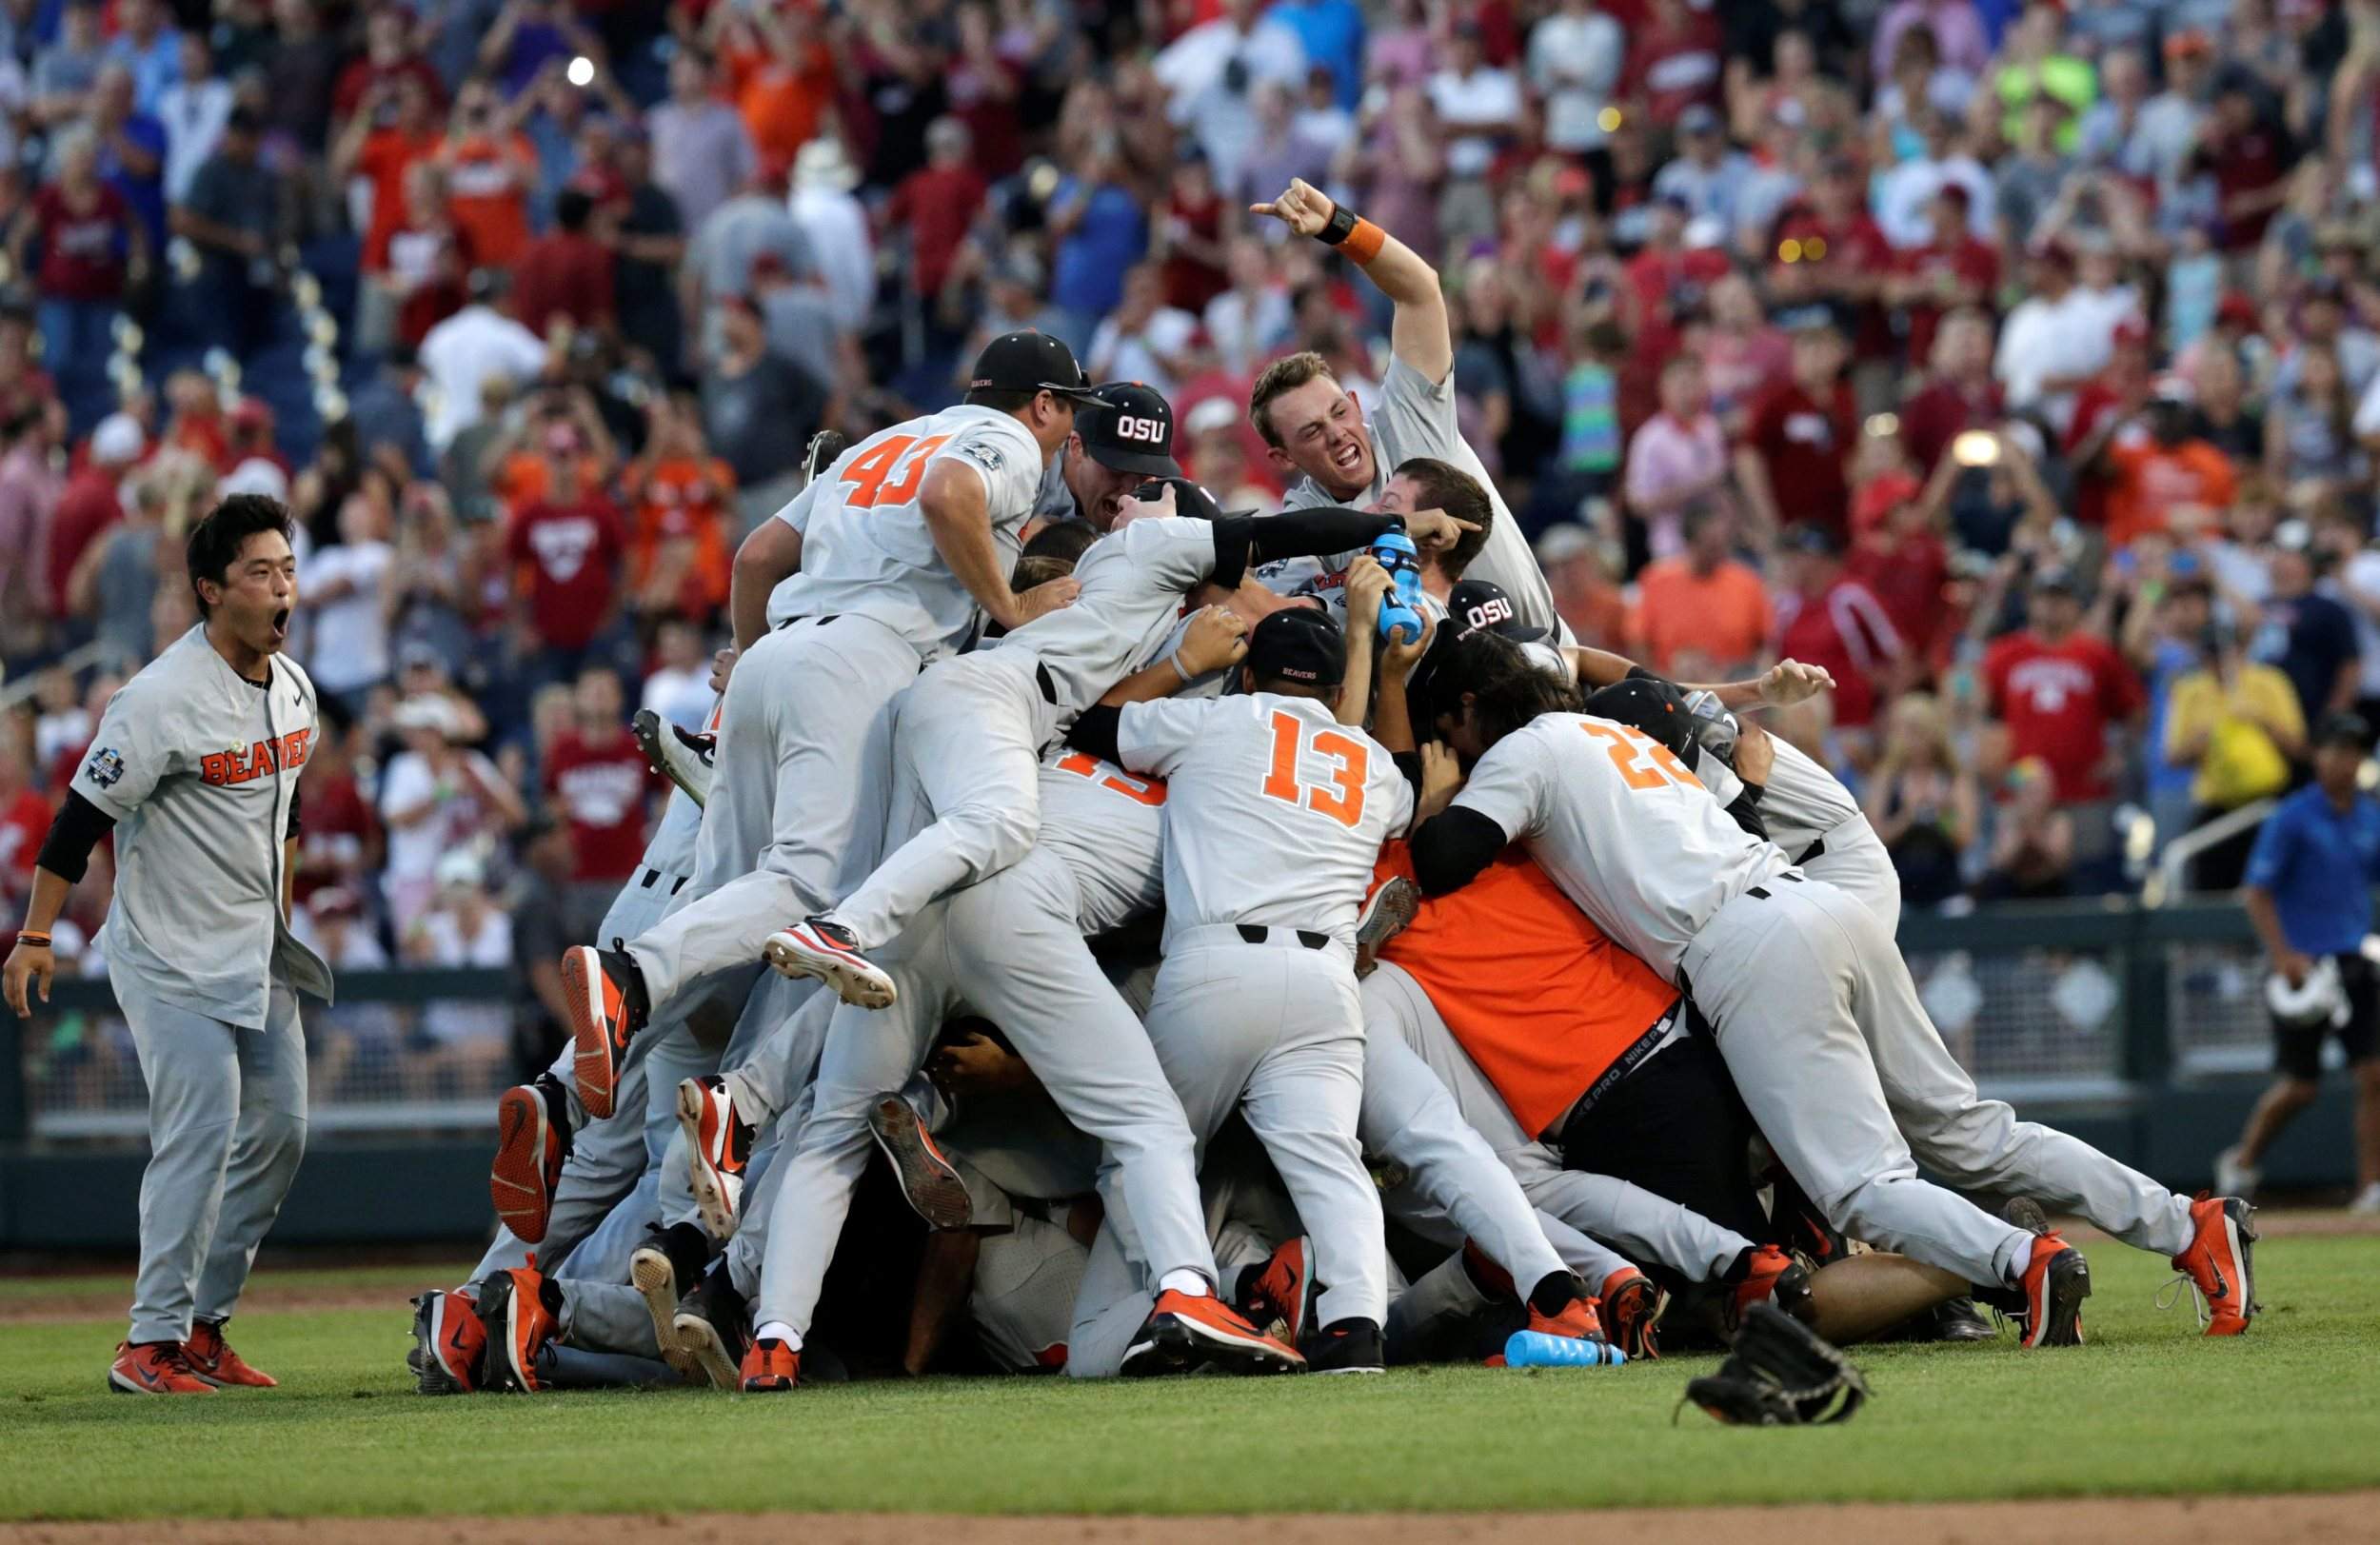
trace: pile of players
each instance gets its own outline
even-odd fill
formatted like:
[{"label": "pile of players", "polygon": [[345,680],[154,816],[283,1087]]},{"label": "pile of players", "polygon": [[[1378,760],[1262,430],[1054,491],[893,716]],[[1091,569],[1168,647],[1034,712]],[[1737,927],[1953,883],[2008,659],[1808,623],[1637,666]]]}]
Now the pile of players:
[{"label": "pile of players", "polygon": [[2173,1261],[2213,1335],[2241,1333],[2253,1313],[2251,1210],[2237,1198],[2189,1199],[1976,1092],[1927,1019],[1893,940],[1899,894],[1885,850],[1839,782],[1747,716],[1832,685],[1790,661],[1755,681],[1680,686],[1569,642],[1524,541],[1456,424],[1448,319],[1435,271],[1391,236],[1300,183],[1257,211],[1340,250],[1394,302],[1393,357],[1370,420],[1315,355],[1280,360],[1256,383],[1250,415],[1292,488],[1280,513],[1224,513],[1173,464],[1171,406],[1142,385],[1091,386],[1057,339],[1012,333],[984,349],[962,406],[814,454],[807,488],[744,545],[735,566],[737,644],[708,736],[638,723],[678,792],[596,943],[562,961],[576,1040],[549,1073],[504,1096],[491,1187],[503,1228],[471,1284],[418,1297],[412,1368],[426,1394],[691,1377],[757,1394],[898,1364],[1116,1374],[1361,1372],[1425,1358],[1602,1365],[1727,1334],[1753,1304],[1771,1299],[1837,1342],[1890,1333],[1990,1338],[1979,1299],[2034,1346],[2078,1342],[2089,1267],[2047,1220],[2068,1213]]}]

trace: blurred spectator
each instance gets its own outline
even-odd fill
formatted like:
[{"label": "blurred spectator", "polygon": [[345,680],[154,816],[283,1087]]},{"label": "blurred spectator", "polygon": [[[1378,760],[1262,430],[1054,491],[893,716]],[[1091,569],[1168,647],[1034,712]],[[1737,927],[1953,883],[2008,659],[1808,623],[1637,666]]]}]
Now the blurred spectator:
[{"label": "blurred spectator", "polygon": [[1656,671],[1673,679],[1728,679],[1758,669],[1775,632],[1775,615],[1769,593],[1758,572],[1734,556],[1735,521],[1723,506],[1706,502],[1688,506],[1683,515],[1683,551],[1647,565],[1638,578],[1636,606],[1630,621],[1631,652]]},{"label": "blurred spectator", "polygon": [[184,202],[200,167],[212,155],[232,113],[234,94],[231,85],[215,72],[211,45],[204,31],[190,30],[180,33],[179,50],[179,76],[162,91],[153,109],[165,131],[164,190],[170,205]]},{"label": "blurred spectator", "polygon": [[483,269],[472,276],[473,302],[431,329],[418,351],[431,405],[427,432],[430,448],[442,451],[481,418],[485,386],[495,377],[519,385],[535,381],[545,368],[549,352],[538,334],[517,321],[502,275]]},{"label": "blurred spectator", "polygon": [[1141,259],[1148,248],[1148,220],[1133,188],[1122,180],[1122,171],[1112,145],[1093,149],[1059,184],[1045,214],[1056,246],[1051,293],[1068,314],[1067,331],[1076,347],[1086,347],[1097,324],[1122,301],[1124,277]]},{"label": "blurred spectator", "polygon": [[1678,355],[1668,362],[1659,376],[1659,410],[1644,422],[1628,445],[1624,484],[1631,512],[1646,532],[1647,549],[1654,558],[1671,557],[1683,548],[1680,515],[1688,505],[1714,497],[1723,501],[1731,469],[1725,437],[1710,408],[1702,366],[1692,355]]},{"label": "blurred spectator", "polygon": [[132,72],[121,62],[111,61],[101,69],[92,91],[85,122],[94,133],[98,147],[97,169],[102,179],[125,198],[149,239],[152,251],[162,248],[166,231],[166,201],[164,186],[165,129],[139,103]]},{"label": "blurred spectator", "polygon": [[810,241],[786,207],[783,166],[764,166],[749,184],[695,226],[681,277],[683,313],[689,331],[700,336],[704,351],[718,347],[718,327],[710,308],[749,293],[756,263],[764,254],[775,256],[789,275],[806,276],[822,271]]},{"label": "blurred spectator", "polygon": [[1729,147],[1718,112],[1709,106],[1696,104],[1682,110],[1677,121],[1678,154],[1656,173],[1652,188],[1656,196],[1682,202],[1690,221],[1712,221],[1720,230],[1733,231],[1738,224],[1736,202],[1748,184],[1753,168],[1751,158]]},{"label": "blurred spectator", "polygon": [[532,331],[549,339],[558,322],[582,329],[609,330],[615,322],[613,258],[611,252],[588,232],[594,210],[594,198],[578,187],[563,188],[556,201],[553,230],[532,239],[514,269],[513,310]]},{"label": "blurred spectator", "polygon": [[[397,309],[404,298],[430,279],[436,259],[435,242],[461,239],[446,209],[444,178],[435,162],[445,139],[437,127],[430,91],[408,74],[375,83],[330,149],[331,170],[336,177],[363,179],[368,186],[368,213],[361,260],[365,278],[357,324],[368,344],[380,344],[395,329]],[[401,231],[411,237],[412,248],[401,254],[393,249]]]},{"label": "blurred spectator", "polygon": [[319,146],[327,141],[332,119],[332,106],[345,49],[344,40],[327,26],[313,0],[271,0],[269,23],[259,16],[254,33],[244,39],[236,31],[223,41],[227,72],[236,74],[252,62],[264,71],[271,128],[301,146]]},{"label": "blurred spectator", "polygon": [[301,610],[310,620],[312,677],[325,700],[336,701],[351,714],[360,711],[369,691],[389,677],[392,665],[389,630],[395,549],[387,539],[387,515],[375,496],[359,491],[343,502],[338,518],[340,542],[315,550],[304,564],[298,594]]},{"label": "blurred spectator", "polygon": [[[458,93],[446,136],[435,154],[447,189],[446,210],[460,228],[468,258],[474,267],[508,269],[518,263],[530,241],[528,196],[537,180],[539,165],[534,148],[521,130],[521,117],[531,102],[525,97],[506,107],[487,81],[466,81]],[[527,0],[514,0],[506,14],[515,14]]]},{"label": "blurred spectator", "polygon": [[1299,129],[1292,88],[1277,81],[1259,81],[1251,90],[1257,138],[1240,162],[1233,177],[1222,185],[1224,193],[1238,208],[1269,198],[1295,179],[1321,180],[1326,177],[1336,146],[1308,135]]},{"label": "blurred spectator", "polygon": [[2211,445],[2193,434],[2191,388],[2176,376],[2160,379],[2137,425],[2122,424],[2102,441],[2101,463],[2108,470],[2107,532],[2110,543],[2123,547],[2145,533],[2171,531],[2184,536],[2211,527],[2237,494],[2237,477],[2229,460]]},{"label": "blurred spectator", "polygon": [[381,781],[378,810],[387,832],[384,888],[392,928],[402,939],[436,899],[436,872],[441,857],[520,825],[527,814],[519,797],[486,755],[459,743],[464,725],[457,712],[440,696],[412,697],[397,706],[392,720],[406,748],[386,763]]},{"label": "blurred spectator", "polygon": [[197,293],[210,322],[210,333],[245,359],[262,347],[271,334],[281,278],[277,254],[286,228],[282,185],[278,174],[260,156],[261,122],[245,109],[236,109],[228,120],[218,149],[194,176],[187,202],[172,210],[172,231],[200,249],[201,264]]},{"label": "blurred spectator", "polygon": [[306,900],[327,888],[355,901],[368,894],[373,875],[383,855],[383,835],[378,819],[355,772],[355,746],[362,733],[334,720],[326,723],[311,748],[303,780],[304,818],[294,871],[296,896]]},{"label": "blurred spectator", "polygon": [[542,681],[570,680],[586,668],[591,653],[618,621],[624,590],[621,575],[626,536],[618,511],[600,488],[589,485],[584,459],[589,449],[584,431],[565,414],[545,417],[538,426],[536,448],[544,468],[543,492],[513,511],[506,532],[506,557],[527,569],[527,583],[519,592],[519,622],[536,650],[531,675]]},{"label": "blurred spectator", "polygon": [[1791,378],[1760,403],[1734,457],[1735,473],[1751,513],[1764,536],[1795,525],[1816,525],[1839,544],[1849,536],[1850,494],[1847,462],[1859,431],[1851,386],[1841,375],[1848,357],[1832,321],[1820,318],[1803,326],[1794,336]]},{"label": "blurred spectator", "polygon": [[60,12],[56,38],[39,50],[32,68],[30,115],[38,126],[53,127],[82,116],[107,53],[101,35],[101,8],[97,0],[67,0]]},{"label": "blurred spectator", "polygon": [[[705,21],[705,33],[724,67],[730,95],[744,120],[758,164],[784,166],[816,135],[835,91],[835,61],[818,35],[820,19],[798,10],[728,5],[712,8]],[[890,22],[889,13],[874,12],[866,19],[881,29]]]},{"label": "blurred spectator", "polygon": [[613,212],[610,241],[616,251],[613,292],[622,342],[643,354],[634,362],[649,369],[674,370],[684,350],[684,320],[679,309],[676,274],[687,249],[686,224],[672,197],[653,180],[651,147],[642,130],[632,128],[622,136],[618,165],[625,191]]},{"label": "blurred spectator", "polygon": [[2248,654],[2257,662],[2277,667],[2294,687],[2304,723],[2352,707],[2361,681],[2356,634],[2351,615],[2338,601],[2314,589],[2326,561],[2301,525],[2276,545],[2271,559],[2271,590],[2261,609],[2259,624],[2248,644]]},{"label": "blurred spectator", "polygon": [[798,489],[800,470],[807,441],[820,425],[828,394],[821,382],[807,371],[768,353],[760,309],[748,298],[735,297],[720,307],[723,345],[701,383],[702,427],[712,448],[728,464],[740,490],[739,508],[747,528],[780,508]]},{"label": "blurred spectator", "polygon": [[1893,703],[1878,761],[1866,784],[1862,802],[1867,817],[1890,853],[1906,906],[1933,910],[1963,895],[1966,889],[1961,862],[1980,830],[1980,802],[1974,774],[1959,758],[1939,703],[1927,693],[1911,693]]},{"label": "blurred spectator", "polygon": [[[114,347],[112,332],[128,285],[146,276],[150,254],[149,238],[122,194],[99,179],[99,143],[92,130],[78,127],[54,136],[55,180],[44,186],[16,219],[9,243],[15,270],[35,274],[44,358],[49,361],[78,435],[101,416],[108,399],[105,366]],[[28,251],[37,241],[40,249],[37,266]]]},{"label": "blurred spectator", "polygon": [[1850,754],[1859,761],[1872,746],[1871,729],[1880,702],[1899,687],[1908,662],[1906,645],[1873,592],[1847,572],[1837,539],[1823,526],[1807,525],[1795,527],[1785,536],[1791,588],[1778,599],[1776,655],[1824,666],[1837,683],[1831,701],[1833,723]]},{"label": "blurred spectator", "polygon": [[[823,136],[804,145],[795,160],[788,210],[806,241],[847,329],[862,331],[874,306],[877,290],[876,264],[867,213],[853,191],[862,180],[839,139]],[[808,270],[788,258],[787,268],[798,275]]]},{"label": "blurred spectator", "polygon": [[152,635],[151,606],[162,577],[174,575],[182,558],[168,531],[167,516],[183,514],[181,483],[188,483],[194,472],[202,488],[211,484],[211,469],[174,457],[159,456],[126,485],[122,518],[87,545],[69,580],[69,609],[74,616],[90,619],[97,641],[108,648],[109,659],[127,667],[153,657],[159,643]]},{"label": "blurred spectator", "polygon": [[1252,374],[1260,363],[1287,344],[1293,335],[1294,316],[1289,296],[1275,278],[1272,261],[1262,243],[1244,236],[1232,242],[1227,256],[1228,287],[1206,303],[1202,323],[1213,346],[1226,368],[1238,374]]},{"label": "blurred spectator", "polygon": [[1658,128],[1676,125],[1688,107],[1719,107],[1723,81],[1722,40],[1714,12],[1694,9],[1683,0],[1649,0],[1643,24],[1629,39],[1623,94],[1642,101],[1652,123]]},{"label": "blurred spectator", "polygon": [[708,685],[713,664],[704,652],[702,636],[689,622],[674,619],[663,623],[658,629],[653,665],[641,689],[638,707],[655,712],[665,721],[689,730],[699,730],[709,716],[717,695]]},{"label": "blurred spectator", "polygon": [[686,229],[698,229],[713,211],[744,186],[759,169],[752,141],[741,116],[716,94],[710,60],[697,50],[680,50],[669,67],[670,97],[648,113],[655,182],[674,202]]},{"label": "blurred spectator", "polygon": [[2024,628],[1996,640],[1985,656],[1982,666],[1989,706],[2005,732],[2005,763],[2035,763],[2048,770],[2054,805],[2074,815],[2066,845],[2069,856],[2089,863],[2107,855],[2113,840],[2110,820],[2127,756],[2127,740],[2145,708],[2145,693],[2136,675],[2106,639],[2083,627],[2083,604],[2073,573],[2053,565],[2034,571],[2029,588]]},{"label": "blurred spectator", "polygon": [[1618,82],[1626,50],[1626,35],[1618,22],[1599,9],[1595,0],[1557,0],[1557,8],[1531,31],[1527,52],[1528,82],[1544,101],[1544,139],[1549,148],[1571,155],[1601,151],[1609,133],[1601,118]]},{"label": "blurred spectator", "polygon": [[[1239,212],[1217,188],[1212,170],[1203,154],[1193,148],[1182,152],[1172,169],[1164,201],[1153,236],[1153,248],[1165,264],[1166,304],[1196,313],[1203,311],[1230,287],[1225,231],[1237,225]],[[1271,267],[1269,257],[1259,258],[1268,279]]]},{"label": "blurred spectator", "polygon": [[1094,333],[1082,362],[1085,371],[1094,380],[1141,381],[1170,398],[1199,323],[1195,316],[1165,304],[1164,269],[1155,263],[1141,263],[1125,275],[1121,303]]},{"label": "blurred spectator", "polygon": [[50,805],[33,786],[30,767],[13,737],[0,737],[0,907],[6,907],[11,917],[19,916],[30,893],[34,864],[50,822]]},{"label": "blurred spectator", "polygon": [[[403,952],[407,962],[442,969],[505,969],[514,964],[511,918],[492,903],[482,859],[466,848],[443,855],[435,868],[435,905],[416,917],[403,931]],[[420,1020],[428,1054],[411,1077],[427,1080],[438,1092],[482,1089],[510,1055],[510,1007],[498,1000],[434,1000],[425,1006]]]},{"label": "blurred spectator", "polygon": [[622,883],[636,872],[645,841],[647,799],[662,786],[627,727],[619,678],[606,668],[590,667],[578,674],[573,690],[571,722],[545,751],[542,774],[545,798],[570,828],[575,862],[569,893],[573,938],[591,938]]},{"label": "blurred spectator", "polygon": [[2041,760],[2028,758],[2011,766],[2003,779],[2003,796],[1994,816],[1988,869],[1975,890],[1978,901],[2046,900],[2069,895],[2075,860],[2076,819],[2057,803],[2054,775]]},{"label": "blurred spectator", "polygon": [[[90,438],[89,462],[68,479],[51,517],[46,552],[48,601],[50,616],[62,618],[73,615],[69,583],[87,549],[123,517],[118,489],[129,469],[144,456],[147,440],[136,422],[119,412],[103,421]],[[87,638],[88,629],[74,630]]]},{"label": "blurred spectator", "polygon": [[735,490],[735,475],[724,462],[706,453],[698,407],[690,398],[680,395],[657,398],[649,408],[650,429],[645,454],[627,467],[621,480],[633,520],[629,569],[637,611],[649,618],[715,616],[727,601],[732,543],[729,526]]},{"label": "blurred spectator", "polygon": [[1219,15],[1188,29],[1159,53],[1151,68],[1167,94],[1167,117],[1185,127],[1207,158],[1219,186],[1234,187],[1242,162],[1258,144],[1248,102],[1259,81],[1269,81],[1293,89],[1301,81],[1309,60],[1296,30],[1263,12],[1263,0],[1223,0]]},{"label": "blurred spectator", "polygon": [[[2291,764],[2305,754],[2307,723],[2289,678],[2274,667],[2249,661],[2231,625],[2211,621],[2198,642],[2198,665],[2173,683],[2162,750],[2170,764],[2192,769],[2193,825],[2204,825],[2243,805],[2283,791],[2290,784]],[[2193,889],[2236,889],[2256,836],[2251,826],[2198,854],[2192,873]]]},{"label": "blurred spectator", "polygon": [[964,122],[946,116],[930,124],[927,132],[928,164],[905,178],[896,189],[883,213],[887,223],[906,232],[909,251],[907,269],[919,296],[938,295],[948,278],[954,257],[981,209],[989,189],[972,163],[971,137]]},{"label": "blurred spectator", "polygon": [[[413,11],[399,0],[383,0],[369,9],[364,20],[364,53],[348,62],[337,77],[332,103],[333,115],[343,122],[368,109],[380,89],[396,81],[408,80],[420,86],[433,105],[443,100],[446,89],[438,73],[420,51],[413,26]],[[190,79],[188,54],[184,54],[184,81]]]},{"label": "blurred spectator", "polygon": [[168,25],[169,13],[162,0],[117,0],[114,16],[116,31],[106,51],[109,62],[122,64],[136,89],[137,108],[144,113],[154,113],[166,90],[182,78],[179,39]]},{"label": "blurred spectator", "polygon": [[63,428],[63,413],[55,405],[31,404],[16,408],[0,427],[8,450],[0,460],[0,658],[16,659],[34,652],[50,605],[41,548],[66,484],[51,465],[50,456]]}]

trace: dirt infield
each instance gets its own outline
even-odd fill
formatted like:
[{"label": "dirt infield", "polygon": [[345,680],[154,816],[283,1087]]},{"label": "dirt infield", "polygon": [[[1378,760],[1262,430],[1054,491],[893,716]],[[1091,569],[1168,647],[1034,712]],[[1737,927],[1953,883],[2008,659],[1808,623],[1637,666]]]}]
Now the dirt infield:
[{"label": "dirt infield", "polygon": [[[1265,1516],[1262,1527],[1268,1545],[1539,1545],[1548,1538],[1618,1537],[1634,1545],[1699,1545],[1728,1537],[1823,1538],[1848,1545],[2092,1545],[2112,1539],[2222,1538],[2236,1545],[2369,1540],[2380,1491],[2334,1495],[2191,1499],[2102,1499],[1916,1505],[1894,1504],[1616,1511],[1568,1514],[1299,1515]],[[783,1514],[242,1521],[0,1524],[0,1545],[548,1545],[556,1538],[601,1536],[609,1545],[744,1545],[752,1539],[800,1539],[806,1545],[907,1545],[920,1540],[964,1540],[973,1545],[1210,1545],[1247,1538],[1250,1518],[1233,1515],[1187,1517],[987,1517],[923,1515],[798,1515]]]}]

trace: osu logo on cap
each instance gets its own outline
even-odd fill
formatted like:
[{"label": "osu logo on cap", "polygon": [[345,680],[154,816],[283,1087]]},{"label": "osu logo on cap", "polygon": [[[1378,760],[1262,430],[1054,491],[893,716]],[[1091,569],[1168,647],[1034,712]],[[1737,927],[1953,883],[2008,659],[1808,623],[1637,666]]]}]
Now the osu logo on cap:
[{"label": "osu logo on cap", "polygon": [[1464,615],[1465,634],[1515,620],[1516,613],[1509,600],[1502,596],[1489,596],[1466,607]]},{"label": "osu logo on cap", "polygon": [[1119,415],[1113,421],[1113,433],[1119,439],[1136,441],[1161,446],[1167,438],[1164,421],[1152,417],[1130,415]]}]

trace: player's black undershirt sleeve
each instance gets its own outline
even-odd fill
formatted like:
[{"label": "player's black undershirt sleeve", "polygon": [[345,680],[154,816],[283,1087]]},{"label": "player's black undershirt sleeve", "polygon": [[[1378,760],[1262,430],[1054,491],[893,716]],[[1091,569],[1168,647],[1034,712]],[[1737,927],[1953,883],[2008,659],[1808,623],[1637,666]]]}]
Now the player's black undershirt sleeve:
[{"label": "player's black undershirt sleeve", "polygon": [[1765,791],[1764,786],[1747,782],[1743,785],[1743,793],[1725,810],[1746,833],[1767,841],[1770,836],[1763,814],[1757,807],[1759,800]]},{"label": "player's black undershirt sleeve", "polygon": [[1435,896],[1461,888],[1485,868],[1509,842],[1498,823],[1477,811],[1457,804],[1423,823],[1415,833],[1410,843],[1416,880],[1425,896]]},{"label": "player's black undershirt sleeve", "polygon": [[111,830],[116,821],[78,793],[69,789],[65,802],[54,816],[36,860],[37,865],[72,884],[80,881],[87,871],[90,852]]},{"label": "player's black undershirt sleeve", "polygon": [[1236,588],[1248,566],[1288,558],[1327,556],[1369,546],[1380,534],[1402,525],[1401,518],[1329,506],[1293,509],[1266,517],[1233,517],[1215,522],[1216,565],[1212,581],[1225,588]]},{"label": "player's black undershirt sleeve", "polygon": [[1072,748],[1121,765],[1118,739],[1121,709],[1119,705],[1096,704],[1080,713],[1066,737],[1066,743]]},{"label": "player's black undershirt sleeve", "polygon": [[293,841],[300,837],[302,830],[301,817],[302,790],[292,789],[290,797],[285,840]]},{"label": "player's black undershirt sleeve", "polygon": [[1392,753],[1395,765],[1409,784],[1418,800],[1420,794],[1422,785],[1422,765],[1420,753],[1417,750]]}]

